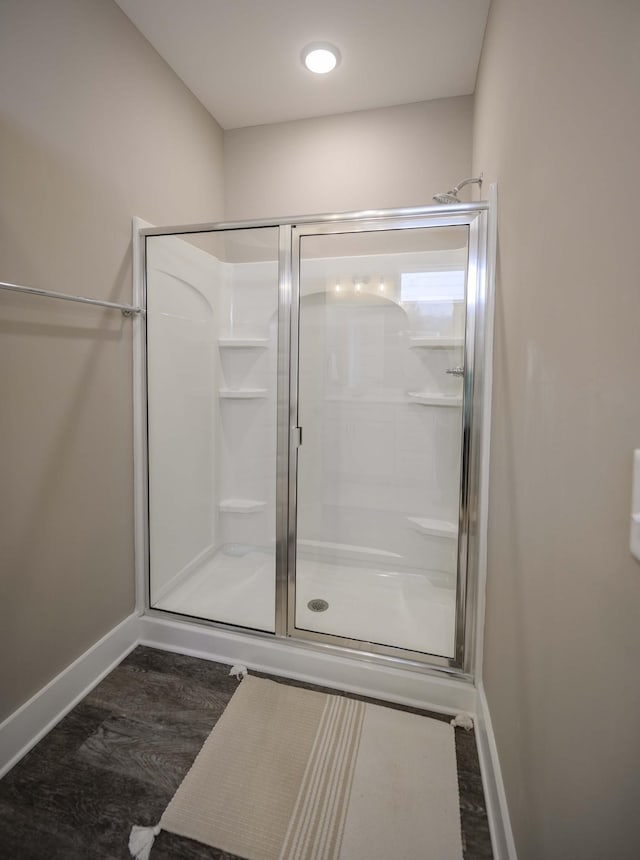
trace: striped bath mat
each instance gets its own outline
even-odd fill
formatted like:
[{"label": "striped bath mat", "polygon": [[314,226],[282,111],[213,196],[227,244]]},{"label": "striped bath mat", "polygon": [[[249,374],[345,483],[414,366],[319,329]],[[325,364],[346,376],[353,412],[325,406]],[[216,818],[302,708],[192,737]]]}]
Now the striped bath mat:
[{"label": "striped bath mat", "polygon": [[243,680],[164,813],[157,829],[133,828],[130,845],[134,857],[148,857],[154,833],[164,829],[250,860],[445,860],[462,860],[454,732],[448,723],[392,709],[248,676]]}]

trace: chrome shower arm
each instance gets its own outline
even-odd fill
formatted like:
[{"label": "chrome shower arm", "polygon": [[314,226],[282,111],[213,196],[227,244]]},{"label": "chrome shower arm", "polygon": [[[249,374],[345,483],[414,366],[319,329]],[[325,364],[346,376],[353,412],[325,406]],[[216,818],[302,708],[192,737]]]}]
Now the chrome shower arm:
[{"label": "chrome shower arm", "polygon": [[478,177],[472,177],[465,179],[455,186],[453,190],[453,194],[457,195],[462,188],[469,184],[478,184],[482,186],[483,176],[482,174]]}]

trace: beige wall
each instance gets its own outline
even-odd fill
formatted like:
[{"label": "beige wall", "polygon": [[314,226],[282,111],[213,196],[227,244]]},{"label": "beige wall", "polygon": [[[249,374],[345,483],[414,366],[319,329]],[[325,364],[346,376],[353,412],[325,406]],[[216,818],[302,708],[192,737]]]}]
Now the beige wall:
[{"label": "beige wall", "polygon": [[471,162],[472,97],[459,97],[354,113],[226,131],[224,135],[225,215],[228,219],[257,218],[376,208],[389,208],[429,204],[434,193],[446,190],[469,174]]},{"label": "beige wall", "polygon": [[640,683],[640,566],[628,553],[631,451],[640,445],[640,289],[638,274],[636,210],[640,192],[640,5],[634,0],[493,0],[481,63],[475,114],[474,168],[499,183],[500,200],[485,679],[520,860],[638,858],[637,814],[640,797]]},{"label": "beige wall", "polygon": [[[116,301],[131,301],[131,215],[158,223],[215,219],[222,217],[222,131],[111,0],[2,0],[0,16],[0,279]],[[0,548],[0,720],[133,610],[131,323],[116,313],[0,292]]]}]

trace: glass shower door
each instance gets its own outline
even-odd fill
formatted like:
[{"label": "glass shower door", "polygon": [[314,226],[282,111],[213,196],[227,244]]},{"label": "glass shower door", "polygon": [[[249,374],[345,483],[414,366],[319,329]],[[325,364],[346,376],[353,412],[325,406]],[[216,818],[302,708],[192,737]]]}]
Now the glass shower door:
[{"label": "glass shower door", "polygon": [[289,623],[297,636],[360,648],[455,657],[456,647],[464,363],[469,228],[465,226],[427,227],[346,232],[334,226],[299,230],[299,260],[297,418],[302,438],[297,453],[295,587],[290,594]]},{"label": "glass shower door", "polygon": [[147,370],[149,502],[149,606],[182,615],[270,632],[275,632],[275,549],[278,311],[278,227],[147,236]]}]

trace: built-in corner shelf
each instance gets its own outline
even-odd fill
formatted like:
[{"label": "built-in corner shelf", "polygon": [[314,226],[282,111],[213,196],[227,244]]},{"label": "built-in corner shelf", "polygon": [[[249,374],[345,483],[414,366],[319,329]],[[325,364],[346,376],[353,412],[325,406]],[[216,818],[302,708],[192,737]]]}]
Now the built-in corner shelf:
[{"label": "built-in corner shelf", "polygon": [[269,390],[261,388],[247,388],[237,389],[223,388],[219,390],[219,397],[223,399],[251,399],[266,398]]},{"label": "built-in corner shelf", "polygon": [[409,347],[414,348],[446,349],[457,348],[464,346],[464,337],[450,337],[434,335],[416,335],[409,337]]},{"label": "built-in corner shelf", "polygon": [[219,502],[219,510],[224,513],[237,513],[244,514],[258,512],[266,507],[266,502],[257,500],[240,498],[229,498]]},{"label": "built-in corner shelf", "polygon": [[447,521],[420,517],[406,517],[412,528],[423,534],[428,535],[452,539],[456,539],[458,534],[458,528],[456,524]]},{"label": "built-in corner shelf", "polygon": [[439,394],[435,394],[424,392],[409,392],[408,397],[411,402],[419,405],[430,406],[459,407],[462,405],[462,395]]},{"label": "built-in corner shelf", "polygon": [[269,342],[268,338],[248,337],[220,337],[218,340],[219,347],[224,348],[240,349],[241,348],[265,348],[268,346]]}]

